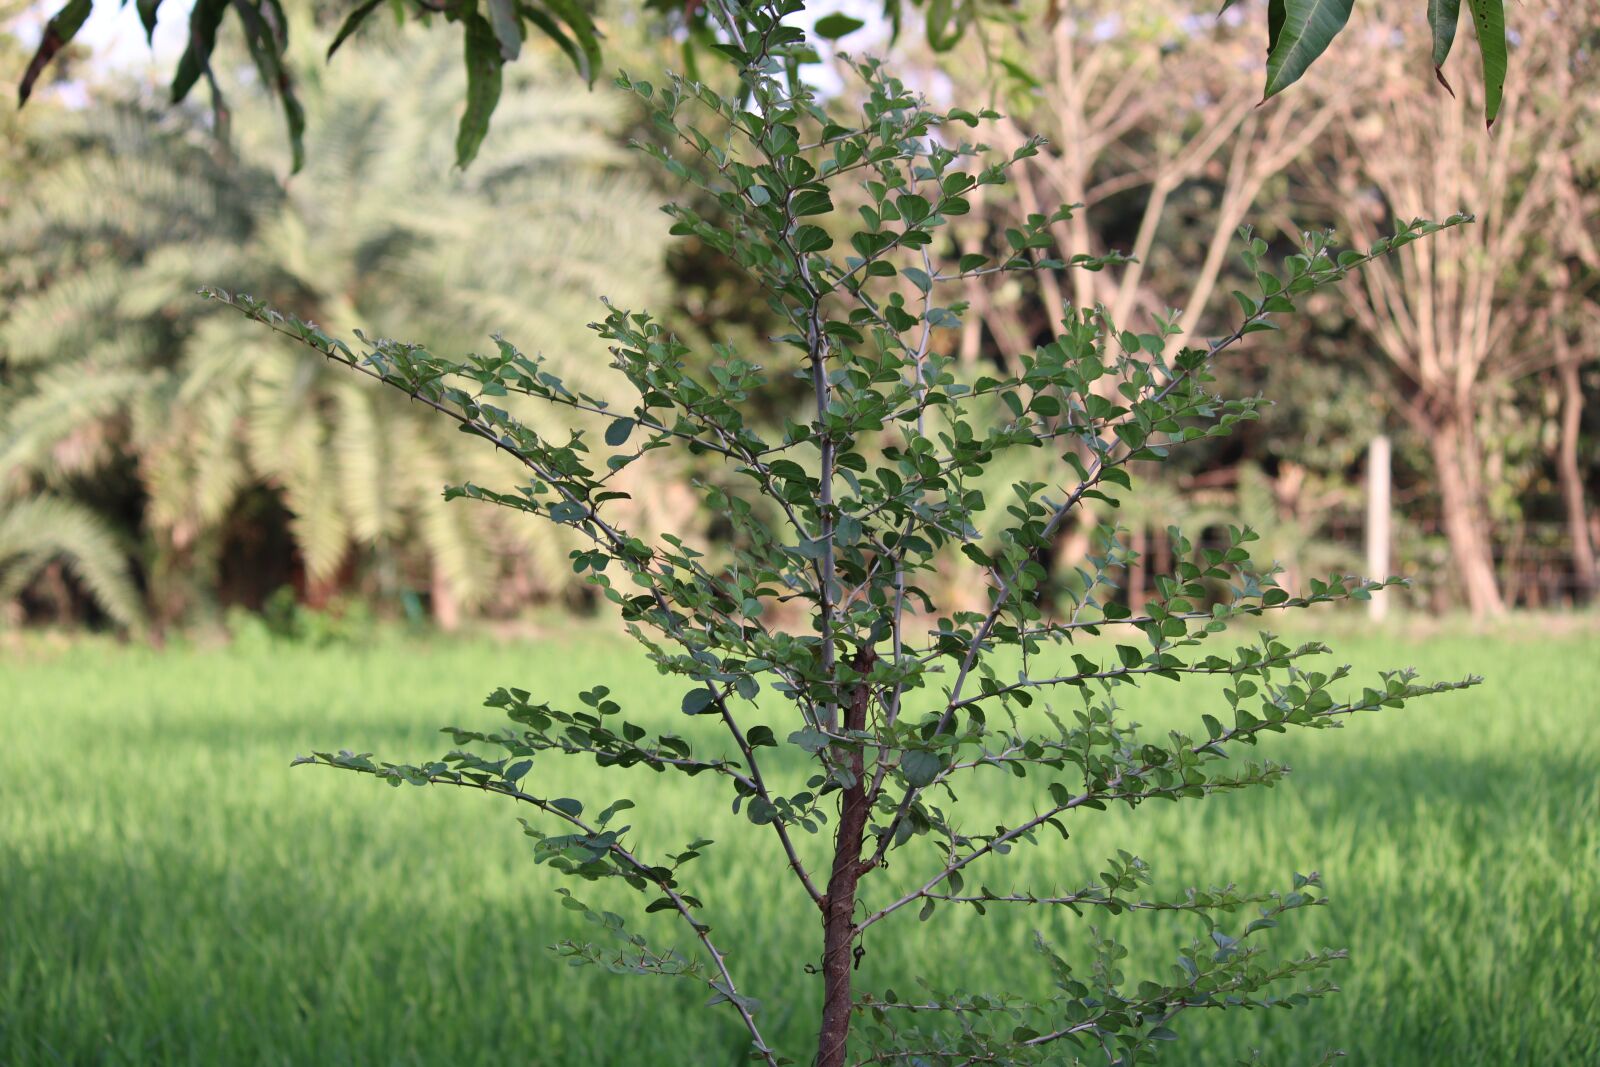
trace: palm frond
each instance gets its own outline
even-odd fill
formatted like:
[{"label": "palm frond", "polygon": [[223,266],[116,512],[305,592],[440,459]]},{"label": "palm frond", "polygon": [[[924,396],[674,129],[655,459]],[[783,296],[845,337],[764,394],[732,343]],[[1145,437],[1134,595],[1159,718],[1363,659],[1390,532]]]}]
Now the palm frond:
[{"label": "palm frond", "polygon": [[127,551],[107,522],[79,503],[48,496],[26,499],[0,502],[0,596],[14,597],[48,561],[61,558],[97,604],[120,625],[135,632],[143,629],[144,606],[127,564]]}]

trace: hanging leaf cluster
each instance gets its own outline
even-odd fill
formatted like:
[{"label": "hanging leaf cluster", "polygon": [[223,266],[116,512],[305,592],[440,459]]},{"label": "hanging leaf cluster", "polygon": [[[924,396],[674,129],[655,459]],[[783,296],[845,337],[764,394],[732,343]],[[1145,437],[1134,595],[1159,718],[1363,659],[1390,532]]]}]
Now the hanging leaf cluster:
[{"label": "hanging leaf cluster", "polygon": [[[362,0],[345,16],[328,56],[384,6],[403,19],[438,17],[461,28],[467,93],[456,144],[457,163],[464,167],[476,157],[500,97],[504,64],[516,60],[531,34],[558,46],[584,80],[591,83],[603,63],[600,29],[584,0]],[[290,25],[280,0],[197,0],[189,15],[188,43],[171,82],[171,99],[177,104],[204,78],[209,91],[216,128],[225,132],[229,112],[212,63],[219,29],[231,10],[262,83],[281,103],[297,171],[303,162],[304,115],[286,59]],[[1266,80],[1263,99],[1269,99],[1300,79],[1346,25],[1356,0],[1269,0]],[[1017,18],[1012,6],[992,0],[883,0],[883,17],[898,37],[908,3],[919,11],[929,45],[937,51],[949,50],[986,17]],[[1491,127],[1497,115],[1507,73],[1507,36],[1502,0],[1466,0],[1478,40],[1486,86],[1485,119]],[[48,22],[39,45],[19,83],[19,103],[25,103],[49,62],[80,32],[94,0],[69,0]],[[683,34],[686,67],[696,75],[696,54],[722,48],[711,6],[696,0],[654,0],[646,6],[669,18]],[[1432,60],[1440,83],[1450,89],[1443,71],[1460,19],[1461,0],[1425,0],[1433,37]],[[866,20],[837,11],[817,19],[813,31],[817,38],[836,42],[867,26]],[[136,0],[148,36],[153,35],[161,0]],[[790,67],[817,57],[815,49],[801,45],[785,58]],[[1239,1],[1224,0],[1223,13]],[[1054,3],[1046,17],[1056,17]]]},{"label": "hanging leaf cluster", "polygon": [[[1354,8],[1355,0],[1269,0],[1267,62],[1263,100],[1270,99],[1299,79],[1345,27]],[[1466,0],[1476,31],[1486,91],[1483,116],[1491,128],[1498,115],[1508,67],[1507,34],[1502,0]],[[1453,44],[1461,16],[1461,0],[1425,0],[1432,39],[1431,57],[1438,83],[1454,93],[1442,70]],[[1239,0],[1224,0],[1222,12],[1236,5]]]},{"label": "hanging leaf cluster", "polygon": [[[457,163],[464,167],[475,157],[500,97],[503,65],[516,59],[530,34],[544,37],[559,47],[585,81],[592,83],[601,61],[600,33],[588,8],[577,0],[404,0],[362,0],[347,14],[328,51],[329,59],[348,38],[384,7],[400,18],[439,19],[461,28],[468,97],[457,135]],[[303,166],[305,117],[288,62],[290,21],[280,0],[198,0],[188,13],[187,45],[178,62],[169,88],[172,103],[182,102],[203,78],[209,91],[215,128],[225,136],[230,111],[215,66],[219,32],[231,11],[263,87],[281,102],[296,172]],[[19,105],[26,103],[47,66],[78,33],[90,14],[94,0],[69,0],[48,22],[38,47],[18,85]],[[162,0],[137,0],[137,9],[149,42],[153,38]]]}]

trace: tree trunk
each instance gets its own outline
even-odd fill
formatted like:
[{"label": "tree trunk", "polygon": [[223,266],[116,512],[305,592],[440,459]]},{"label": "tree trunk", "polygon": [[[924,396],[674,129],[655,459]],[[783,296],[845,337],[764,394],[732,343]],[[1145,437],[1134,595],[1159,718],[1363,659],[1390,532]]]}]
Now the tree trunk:
[{"label": "tree trunk", "polygon": [[430,603],[435,624],[443,632],[453,632],[459,628],[461,620],[461,610],[460,603],[448,578],[436,560],[432,565],[430,577]]},{"label": "tree trunk", "polygon": [[1481,467],[1481,457],[1469,424],[1470,413],[1453,412],[1432,429],[1428,439],[1440,496],[1443,527],[1450,546],[1452,559],[1471,614],[1479,618],[1503,615],[1505,607],[1497,582],[1491,549],[1482,515],[1481,501],[1472,488],[1479,481],[1473,470]]},{"label": "tree trunk", "polygon": [[[842,794],[834,860],[826,894],[823,899],[824,945],[822,964],[824,991],[816,1067],[845,1067],[853,1003],[852,982],[855,894],[862,872],[861,850],[868,813],[863,757],[859,749],[849,757],[854,781]],[[870,689],[865,680],[856,684],[845,712],[845,732],[864,730]],[[851,663],[857,674],[866,675],[877,657],[871,647],[864,647]]]},{"label": "tree trunk", "polygon": [[[1383,581],[1391,575],[1390,557],[1392,542],[1392,452],[1390,438],[1382,433],[1373,437],[1367,451],[1364,537],[1367,578]],[[1369,604],[1369,616],[1377,622],[1387,617],[1390,595],[1384,590],[1374,593]]]},{"label": "tree trunk", "polygon": [[1579,362],[1563,344],[1558,370],[1563,402],[1557,466],[1559,483],[1565,507],[1571,542],[1572,572],[1575,604],[1585,603],[1594,595],[1597,587],[1596,560],[1590,536],[1583,473],[1579,459],[1580,436],[1584,402],[1579,372]]}]

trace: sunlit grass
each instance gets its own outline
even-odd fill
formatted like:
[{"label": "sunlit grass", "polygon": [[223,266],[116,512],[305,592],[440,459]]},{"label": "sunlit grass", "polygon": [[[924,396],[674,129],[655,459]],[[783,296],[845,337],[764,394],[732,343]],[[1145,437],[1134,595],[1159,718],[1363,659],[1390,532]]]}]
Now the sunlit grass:
[{"label": "sunlit grass", "polygon": [[[353,775],[287,764],[305,750],[346,747],[412,760],[447,750],[438,725],[498,725],[479,699],[503,683],[565,698],[603,678],[634,718],[687,734],[702,725],[677,713],[679,695],[626,645],[589,633],[526,644],[386,641],[374,650],[264,647],[157,652],[98,643],[0,654],[0,1063],[735,1064],[742,1048],[737,1025],[691,984],[566,968],[546,946],[589,931],[554,895],[554,874],[535,865],[507,802],[440,788],[396,790]],[[1414,663],[1428,678],[1486,673],[1486,686],[1357,720],[1343,731],[1272,738],[1267,747],[1296,770],[1279,790],[1074,817],[1070,843],[1052,835],[987,867],[968,884],[1069,889],[1093,878],[1118,846],[1149,859],[1164,889],[1234,880],[1247,888],[1285,888],[1293,871],[1321,870],[1334,903],[1273,931],[1278,951],[1348,945],[1353,957],[1333,975],[1346,991],[1303,1012],[1212,1015],[1183,1023],[1173,1063],[1227,1064],[1258,1046],[1271,1064],[1309,1064],[1332,1046],[1367,1064],[1575,1064],[1600,1062],[1600,650],[1592,633],[1522,633],[1406,641],[1391,634],[1336,642],[1360,670]],[[673,849],[702,834],[719,842],[688,872],[745,987],[763,1000],[766,1025],[803,1061],[815,981],[800,968],[820,926],[786,882],[769,841],[732,813],[716,781],[625,771],[620,783],[588,763],[546,758],[532,772],[539,791],[601,806],[623,794],[637,800],[635,841]],[[1087,936],[1088,920],[1022,908],[986,917],[942,911],[921,926],[910,909],[867,936],[862,982],[906,986],[916,972],[976,990],[1027,989],[1045,980],[1029,946],[1034,928],[1074,952]],[[986,771],[962,790],[968,824],[988,826],[1029,811],[1033,785]],[[1137,966],[1163,969],[1195,927],[1134,916],[1100,922],[1134,947]],[[1125,701],[1134,717],[1162,725],[1212,709],[1205,689],[1159,683]],[[664,916],[639,924],[662,942],[682,938]],[[584,895],[621,911],[632,902],[603,886]],[[905,855],[889,876],[910,879],[927,856]]]}]

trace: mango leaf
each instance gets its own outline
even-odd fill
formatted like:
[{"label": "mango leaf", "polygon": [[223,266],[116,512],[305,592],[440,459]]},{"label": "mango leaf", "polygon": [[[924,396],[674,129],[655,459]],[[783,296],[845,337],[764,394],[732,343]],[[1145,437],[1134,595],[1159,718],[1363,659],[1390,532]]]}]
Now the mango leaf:
[{"label": "mango leaf", "polygon": [[962,27],[961,20],[951,0],[930,0],[925,17],[927,43],[937,52],[949,51],[960,40]]},{"label": "mango leaf", "polygon": [[514,0],[487,0],[489,20],[496,37],[499,42],[502,56],[506,62],[514,61],[519,56],[523,38],[522,24]]},{"label": "mango leaf", "polygon": [[365,0],[349,14],[341,25],[326,53],[326,57],[331,59],[333,55],[344,42],[374,10],[376,10],[385,0]]},{"label": "mango leaf", "polygon": [[229,0],[199,0],[192,9],[187,46],[179,61],[170,89],[172,103],[182,102],[202,74],[209,71],[209,59],[215,45],[217,31]]},{"label": "mango leaf", "polygon": [[464,49],[468,80],[466,109],[459,126],[456,147],[457,165],[464,168],[475,158],[487,132],[490,120],[501,94],[503,58],[494,32],[483,17],[474,13],[464,18]]},{"label": "mango leaf", "polygon": [[291,172],[297,172],[303,167],[305,117],[292,80],[282,59],[287,46],[287,22],[279,0],[259,0],[261,7],[253,6],[252,0],[234,0],[234,6],[244,27],[246,41],[254,63],[264,84],[276,92],[285,116],[292,152]]},{"label": "mango leaf", "polygon": [[1283,0],[1283,13],[1281,27],[1271,47],[1267,63],[1267,76],[1263,100],[1270,98],[1299,79],[1314,60],[1320,56],[1347,22],[1353,6],[1353,0]]},{"label": "mango leaf", "polygon": [[1484,111],[1487,127],[1492,128],[1497,118],[1501,103],[1508,64],[1506,33],[1502,0],[1468,0],[1478,37],[1486,95]]},{"label": "mango leaf", "polygon": [[285,73],[280,76],[278,92],[290,140],[292,157],[291,168],[293,172],[298,172],[304,165],[304,147],[305,113],[296,93],[292,80]]},{"label": "mango leaf", "polygon": [[560,22],[564,23],[575,39],[580,53],[580,58],[576,61],[580,73],[586,81],[592,84],[602,60],[598,32],[588,12],[573,0],[544,0],[544,4]]},{"label": "mango leaf", "polygon": [[26,102],[38,77],[61,48],[71,41],[83,24],[91,10],[93,0],[71,0],[48,21],[39,45],[23,76],[18,89],[19,107]]},{"label": "mango leaf", "polygon": [[153,43],[153,34],[157,24],[157,12],[162,0],[137,0],[136,7],[142,24],[146,30],[147,36],[147,43]]},{"label": "mango leaf", "polygon": [[1459,22],[1460,0],[1429,0],[1427,14],[1432,36],[1432,60],[1437,81],[1453,95],[1453,90],[1443,73],[1442,68],[1451,50]]},{"label": "mango leaf", "polygon": [[575,67],[582,73],[589,60],[586,55],[567,33],[561,24],[544,11],[527,3],[519,3],[518,7],[522,17],[537,27],[566,54]]}]

